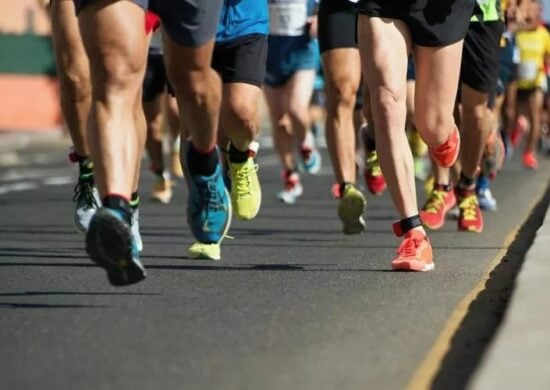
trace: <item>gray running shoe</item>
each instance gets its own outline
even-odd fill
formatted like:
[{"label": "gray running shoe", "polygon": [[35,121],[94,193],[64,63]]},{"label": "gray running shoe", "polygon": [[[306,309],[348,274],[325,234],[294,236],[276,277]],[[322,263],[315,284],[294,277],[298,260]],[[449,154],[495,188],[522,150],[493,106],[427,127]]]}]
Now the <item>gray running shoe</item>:
[{"label": "gray running shoe", "polygon": [[143,252],[143,244],[140,233],[139,228],[139,208],[132,208],[131,229],[132,237],[134,241],[136,247],[139,252]]},{"label": "gray running shoe", "polygon": [[97,190],[90,180],[79,180],[74,189],[74,195],[73,200],[76,204],[74,215],[74,226],[81,232],[87,232],[91,219],[99,207],[101,203],[98,191]]}]

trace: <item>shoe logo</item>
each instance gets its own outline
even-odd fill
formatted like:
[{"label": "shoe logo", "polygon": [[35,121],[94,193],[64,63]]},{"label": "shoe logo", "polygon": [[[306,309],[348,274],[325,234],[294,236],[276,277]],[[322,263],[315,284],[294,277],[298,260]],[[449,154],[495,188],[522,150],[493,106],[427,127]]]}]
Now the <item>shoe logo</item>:
[{"label": "shoe logo", "polygon": [[205,221],[205,222],[202,227],[202,231],[206,233],[210,233],[212,232],[208,225],[208,221]]}]

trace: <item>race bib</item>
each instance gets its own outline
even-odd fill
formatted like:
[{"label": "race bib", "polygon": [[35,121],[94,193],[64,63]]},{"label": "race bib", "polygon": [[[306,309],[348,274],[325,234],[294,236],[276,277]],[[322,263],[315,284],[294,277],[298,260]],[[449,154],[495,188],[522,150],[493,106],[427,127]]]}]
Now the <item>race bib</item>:
[{"label": "race bib", "polygon": [[518,80],[523,81],[533,82],[537,79],[539,72],[539,67],[536,61],[523,61],[518,66]]},{"label": "race bib", "polygon": [[305,2],[293,3],[273,3],[269,5],[270,23],[270,35],[287,36],[302,36],[305,32],[305,27],[307,20],[307,3]]}]

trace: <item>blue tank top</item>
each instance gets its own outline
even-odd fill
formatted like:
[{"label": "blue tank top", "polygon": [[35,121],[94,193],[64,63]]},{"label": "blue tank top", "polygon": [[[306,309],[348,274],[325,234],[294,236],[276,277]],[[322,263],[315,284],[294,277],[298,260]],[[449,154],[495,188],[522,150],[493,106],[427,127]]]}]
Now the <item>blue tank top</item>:
[{"label": "blue tank top", "polygon": [[216,42],[223,42],[232,40],[242,36],[253,34],[258,34],[267,35],[269,32],[269,16],[267,0],[224,0],[217,31],[216,38]]}]

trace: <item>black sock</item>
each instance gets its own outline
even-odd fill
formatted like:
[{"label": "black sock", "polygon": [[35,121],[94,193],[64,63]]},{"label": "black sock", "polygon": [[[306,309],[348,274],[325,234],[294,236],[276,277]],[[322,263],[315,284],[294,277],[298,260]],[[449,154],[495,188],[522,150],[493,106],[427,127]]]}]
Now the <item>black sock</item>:
[{"label": "black sock", "polygon": [[103,207],[104,207],[116,210],[120,212],[127,223],[131,225],[131,216],[130,205],[128,201],[124,198],[120,196],[116,195],[109,195],[104,197],[102,201]]},{"label": "black sock", "polygon": [[341,182],[339,186],[340,196],[343,196],[344,194],[345,187],[348,185],[353,185],[353,183],[349,182]]},{"label": "black sock", "polygon": [[131,199],[129,203],[130,206],[132,210],[138,209],[140,200],[139,196],[138,191],[136,191],[131,194]]},{"label": "black sock", "polygon": [[470,178],[466,177],[463,173],[461,173],[460,180],[458,186],[460,189],[465,190],[471,190],[475,189],[476,179],[477,178]]},{"label": "black sock", "polygon": [[188,169],[191,175],[209,176],[213,175],[219,163],[219,157],[216,148],[213,148],[212,151],[205,153],[200,152],[195,149],[191,143],[189,150],[187,158],[188,164]]},{"label": "black sock", "polygon": [[94,166],[91,157],[87,156],[78,156],[79,176],[80,180],[85,181],[91,181],[93,184],[93,170]]},{"label": "black sock", "polygon": [[249,150],[243,151],[238,150],[231,141],[230,145],[229,150],[229,160],[234,163],[243,163],[247,161],[249,157]]},{"label": "black sock", "polygon": [[376,146],[375,139],[370,136],[367,131],[364,136],[365,148],[370,152],[376,151]]},{"label": "black sock", "polygon": [[450,192],[452,189],[452,188],[451,184],[444,184],[438,183],[434,185],[434,189],[441,190],[446,192]]}]

